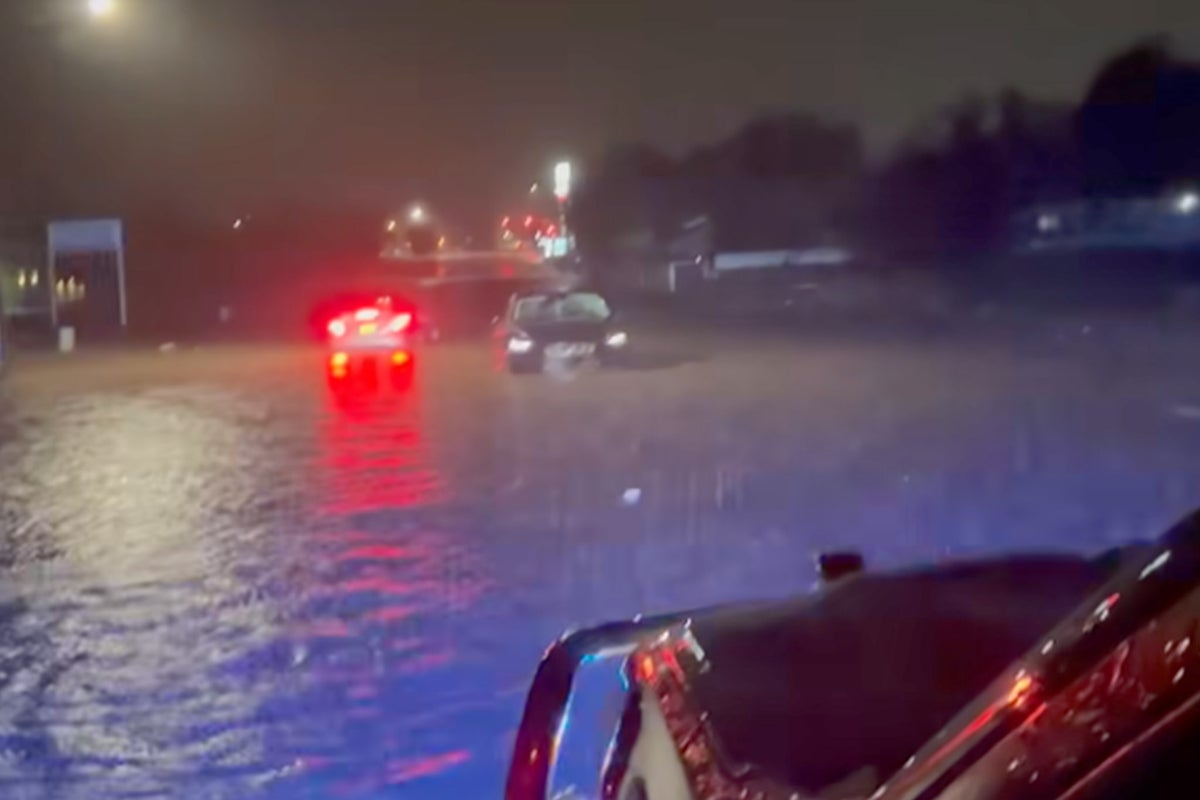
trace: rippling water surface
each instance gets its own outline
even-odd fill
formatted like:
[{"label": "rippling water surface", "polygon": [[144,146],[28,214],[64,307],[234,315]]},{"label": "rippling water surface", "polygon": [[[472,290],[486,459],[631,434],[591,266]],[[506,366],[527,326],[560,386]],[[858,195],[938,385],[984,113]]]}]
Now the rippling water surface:
[{"label": "rippling water surface", "polygon": [[0,795],[6,798],[189,797],[496,797],[527,679],[544,644],[568,624],[738,597],[776,595],[808,585],[808,556],[820,546],[862,546],[876,562],[890,563],[1015,547],[1092,548],[1151,532],[1200,497],[1200,425],[1172,411],[1200,399],[1200,383],[1188,375],[1154,373],[1131,389],[1110,366],[952,350],[911,351],[896,346],[775,345],[630,373],[516,381],[494,374],[482,348],[449,346],[427,354],[411,387],[366,384],[331,390],[317,353],[287,348],[231,348],[171,354],[98,354],[67,363],[34,358],[7,378],[0,407]]}]

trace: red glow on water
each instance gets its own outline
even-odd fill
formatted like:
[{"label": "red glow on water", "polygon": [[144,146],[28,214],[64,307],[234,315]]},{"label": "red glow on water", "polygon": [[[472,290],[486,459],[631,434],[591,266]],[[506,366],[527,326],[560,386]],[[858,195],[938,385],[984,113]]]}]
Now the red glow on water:
[{"label": "red glow on water", "polygon": [[338,556],[338,561],[365,560],[375,561],[388,560],[398,560],[414,557],[413,549],[403,547],[378,544],[380,545],[370,545],[354,548]]},{"label": "red glow on water", "polygon": [[394,784],[405,783],[420,778],[428,777],[442,773],[453,767],[463,764],[470,760],[470,753],[464,749],[441,754],[422,757],[415,759],[403,759],[392,761],[387,768],[387,783]]},{"label": "red glow on water", "polygon": [[408,605],[398,605],[396,606],[386,606],[379,608],[368,614],[366,618],[371,622],[390,623],[402,621],[412,618],[417,612],[416,607]]},{"label": "red glow on water", "polygon": [[351,637],[351,631],[344,621],[337,619],[318,619],[307,624],[305,633],[309,636],[316,638],[329,638],[342,639]]}]

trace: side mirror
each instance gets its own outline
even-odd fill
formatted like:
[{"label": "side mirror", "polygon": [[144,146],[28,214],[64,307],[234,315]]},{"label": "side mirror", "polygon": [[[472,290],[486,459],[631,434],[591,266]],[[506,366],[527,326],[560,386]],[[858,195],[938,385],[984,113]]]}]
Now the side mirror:
[{"label": "side mirror", "polygon": [[822,553],[816,557],[816,565],[818,574],[821,580],[826,583],[831,583],[862,572],[865,567],[865,562],[861,553],[850,551]]}]

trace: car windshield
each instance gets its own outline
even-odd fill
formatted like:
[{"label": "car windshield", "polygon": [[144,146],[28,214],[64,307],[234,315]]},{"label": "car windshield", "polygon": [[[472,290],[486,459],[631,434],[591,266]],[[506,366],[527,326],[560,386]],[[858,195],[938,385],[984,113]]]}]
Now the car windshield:
[{"label": "car windshield", "polygon": [[519,323],[534,323],[579,321],[596,322],[607,320],[611,313],[608,305],[601,295],[589,292],[574,292],[561,295],[538,295],[521,298],[516,302],[513,315],[515,321]]}]

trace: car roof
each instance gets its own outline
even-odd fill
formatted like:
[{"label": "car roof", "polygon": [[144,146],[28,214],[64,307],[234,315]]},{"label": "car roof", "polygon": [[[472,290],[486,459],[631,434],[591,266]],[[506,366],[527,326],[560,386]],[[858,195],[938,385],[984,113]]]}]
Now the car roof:
[{"label": "car roof", "polygon": [[514,292],[511,298],[514,301],[534,297],[540,297],[563,296],[573,294],[593,294],[604,297],[603,293],[589,287],[545,287],[541,288],[533,288],[525,289]]}]

